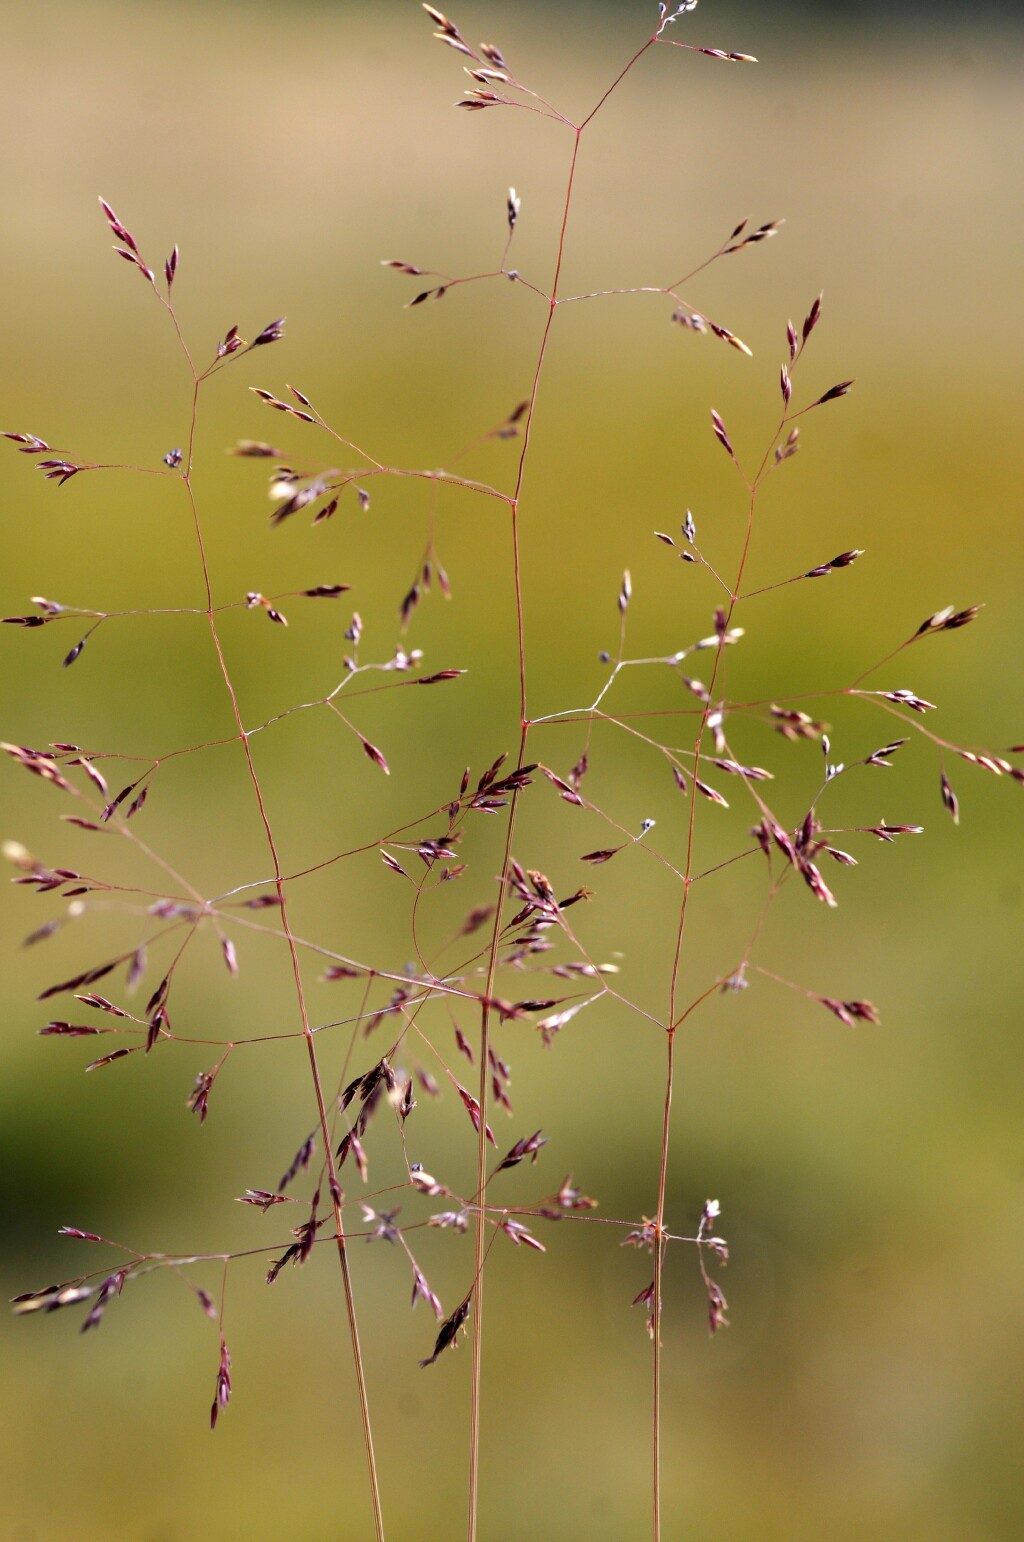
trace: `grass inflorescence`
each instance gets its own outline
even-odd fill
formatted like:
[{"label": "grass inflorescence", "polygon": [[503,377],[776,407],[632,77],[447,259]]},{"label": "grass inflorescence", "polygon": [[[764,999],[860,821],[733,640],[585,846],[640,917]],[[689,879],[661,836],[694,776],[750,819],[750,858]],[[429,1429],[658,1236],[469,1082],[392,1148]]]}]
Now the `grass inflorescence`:
[{"label": "grass inflorescence", "polygon": [[[108,464],[20,429],[4,435],[66,499],[98,472],[173,482],[200,588],[199,603],[114,609],[37,597],[7,624],[61,638],[57,664],[83,672],[99,651],[90,643],[126,621],[170,615],[201,631],[231,719],[227,734],[142,755],[105,742],[5,743],[10,761],[59,793],[60,840],[48,822],[36,836],[45,858],[10,840],[14,883],[57,900],[59,908],[29,939],[44,943],[75,917],[117,915],[110,945],[40,978],[39,1002],[62,1004],[41,1035],[92,1040],[84,1069],[121,1075],[195,1044],[209,1051],[184,1100],[199,1126],[215,1116],[237,1057],[277,1043],[305,1062],[309,1105],[274,1186],[261,1174],[237,1198],[254,1216],[293,1222],[238,1253],[151,1253],[72,1225],[63,1234],[91,1251],[84,1272],[17,1297],[21,1314],[83,1306],[85,1332],[156,1270],[176,1273],[214,1325],[211,1426],[228,1414],[232,1385],[227,1278],[260,1255],[267,1282],[333,1255],[347,1328],[375,1535],[389,1534],[373,1417],[374,1342],[364,1333],[353,1241],[386,1242],[431,1323],[409,1377],[446,1375],[459,1342],[470,1345],[465,1445],[467,1536],[478,1536],[482,1444],[499,1413],[484,1370],[495,1310],[484,1290],[500,1249],[516,1248],[518,1268],[559,1241],[555,1221],[587,1226],[592,1249],[632,1248],[636,1275],[621,1307],[640,1306],[650,1347],[650,1534],[675,1536],[684,1519],[663,1512],[666,1272],[685,1266],[700,1280],[711,1336],[729,1324],[720,1200],[699,1203],[687,1231],[672,1230],[678,1047],[698,1014],[746,989],[790,991],[827,1025],[874,1032],[880,1015],[863,985],[790,977],[774,966],[764,933],[783,893],[833,911],[866,849],[920,836],[917,822],[879,817],[874,782],[916,737],[935,752],[938,801],[957,822],[959,763],[1021,782],[1021,745],[997,751],[948,740],[932,728],[934,704],[906,685],[902,671],[933,638],[974,621],[978,605],[947,606],[897,629],[889,652],[811,699],[780,677],[771,694],[748,700],[733,687],[733,662],[757,632],[759,597],[795,585],[857,582],[866,553],[852,544],[830,556],[810,536],[806,564],[778,575],[760,537],[763,488],[793,474],[803,435],[854,386],[821,358],[822,297],[778,325],[779,357],[765,370],[740,335],[699,306],[702,273],[777,236],[782,220],[723,219],[728,234],[686,269],[625,288],[574,293],[565,280],[577,176],[594,119],[614,113],[617,90],[654,49],[670,47],[736,66],[756,60],[688,40],[688,3],[657,7],[653,29],[583,116],[574,118],[528,86],[498,44],[472,44],[449,16],[427,4],[434,35],[469,77],[457,106],[470,114],[501,108],[543,117],[565,166],[563,198],[542,269],[516,265],[516,235],[530,215],[528,193],[508,188],[492,266],[476,273],[437,272],[428,256],[384,259],[418,314],[474,285],[526,291],[535,313],[531,372],[509,385],[507,414],[466,428],[465,445],[436,467],[402,463],[390,447],[367,447],[308,391],[274,377],[285,320],[196,343],[180,321],[176,294],[188,271],[177,244],[158,262],[104,198],[100,205],[118,256],[150,290],[177,342],[183,383],[179,438],[154,465]],[[608,645],[594,695],[553,705],[534,686],[528,579],[535,440],[544,434],[549,351],[566,306],[644,295],[670,325],[731,348],[764,417],[759,438],[734,432],[717,406],[691,432],[711,436],[731,465],[740,526],[725,539],[684,507],[672,528],[635,533],[672,563],[695,626],[686,641],[653,655],[631,651],[630,622],[642,598],[628,569],[607,574]],[[262,742],[309,718],[324,742],[322,766],[361,760],[381,780],[422,751],[402,716],[409,686],[458,695],[478,660],[428,657],[416,634],[426,608],[458,598],[458,532],[445,517],[454,499],[502,525],[505,555],[489,575],[495,608],[508,611],[505,668],[515,685],[500,744],[481,732],[469,767],[451,763],[443,793],[410,808],[405,783],[379,817],[381,789],[367,795],[363,835],[355,845],[332,846],[307,783],[295,799],[311,801],[300,854],[283,840],[260,760]],[[376,489],[409,481],[426,486],[432,507],[414,572],[388,564],[394,606],[387,617],[363,615],[359,575],[328,572],[303,587],[221,593],[209,555],[211,530],[224,511],[206,504],[197,458],[210,382],[225,372],[244,385],[234,457],[268,466],[272,528],[321,557],[324,528],[375,517]],[[624,1059],[638,1035],[659,1046],[660,1072],[638,1117],[657,1131],[646,1213],[610,1218],[581,1178],[545,1162],[551,1134],[513,1104],[511,1060],[551,1053],[609,1004],[621,1020]],[[145,827],[167,765],[227,755],[264,852],[255,871],[218,847],[218,887],[198,883],[176,851],[149,844]],[[253,651],[316,608],[335,616],[329,681],[319,660],[307,695],[254,718],[241,683],[236,622],[250,612]],[[310,883],[340,867],[371,905],[381,870],[393,886],[381,903],[380,951],[347,950],[327,916],[315,937],[294,919]],[[593,910],[653,904],[659,895],[662,957],[643,981],[591,942]],[[216,1036],[177,1003],[194,957],[212,946],[239,993],[237,1017]],[[714,959],[694,955],[694,913],[724,872],[743,872],[752,903]],[[637,786],[671,787],[679,814],[668,830],[594,775],[611,738],[630,747]],[[271,950],[290,981],[288,1020],[264,1016],[258,991],[245,998],[247,953]],[[844,762],[833,747],[832,718],[852,709],[878,724],[878,744]],[[457,1292],[444,1299],[427,1274],[436,1241],[469,1237]],[[440,1098],[456,1110],[472,1170],[442,1139],[416,1133],[425,1106]],[[105,856],[111,836],[131,848],[147,880],[125,884]],[[336,1016],[314,1015],[310,984],[338,987]],[[854,820],[834,811],[841,782],[866,811]],[[563,602],[564,647],[574,648],[572,593]],[[632,708],[629,683],[641,676],[651,705]],[[461,919],[443,929],[455,890]],[[373,1182],[377,1161],[400,1181]]]}]

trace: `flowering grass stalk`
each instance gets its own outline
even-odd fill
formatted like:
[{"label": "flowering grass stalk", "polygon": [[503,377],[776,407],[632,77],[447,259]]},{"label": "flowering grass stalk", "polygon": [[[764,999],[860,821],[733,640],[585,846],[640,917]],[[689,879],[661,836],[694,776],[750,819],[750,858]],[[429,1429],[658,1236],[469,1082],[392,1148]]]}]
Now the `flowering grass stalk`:
[{"label": "flowering grass stalk", "polygon": [[[868,836],[887,845],[922,832],[917,824],[866,818],[855,825],[835,823],[833,786],[888,770],[914,734],[936,749],[940,802],[956,822],[960,805],[948,770],[957,760],[1022,782],[1021,745],[1001,752],[951,742],[930,729],[931,704],[889,672],[896,658],[976,619],[977,605],[937,609],[851,680],[808,700],[786,691],[750,701],[730,690],[730,656],[757,625],[757,598],[791,584],[848,582],[863,550],[811,551],[803,570],[764,581],[754,576],[762,489],[791,470],[812,415],[849,394],[853,381],[820,375],[810,347],[822,317],[821,296],[779,330],[781,358],[766,375],[741,337],[697,306],[702,272],[777,235],[780,219],[729,221],[729,234],[685,273],[623,289],[573,293],[565,285],[577,174],[595,117],[614,111],[616,92],[654,49],[670,47],[732,65],[756,60],[689,40],[684,30],[697,1],[657,7],[650,32],[585,115],[575,119],[528,86],[497,44],[472,44],[448,15],[426,4],[435,37],[460,59],[470,82],[456,106],[472,113],[504,107],[546,118],[564,166],[563,197],[545,272],[515,266],[516,235],[529,204],[510,187],[493,267],[456,275],[402,258],[384,264],[415,283],[409,309],[450,298],[467,285],[516,285],[536,304],[533,371],[502,422],[475,428],[468,454],[483,445],[506,457],[496,475],[403,465],[386,449],[365,450],[298,386],[264,384],[265,349],[284,338],[283,318],[245,338],[234,324],[204,353],[186,338],[175,303],[181,252],[152,265],[110,203],[100,200],[116,251],[162,306],[180,349],[184,432],[158,465],[107,465],[19,429],[5,435],[56,488],[101,471],[171,480],[180,491],[204,603],[169,612],[203,628],[234,726],[229,736],[140,756],[95,743],[5,744],[10,760],[59,792],[68,848],[44,859],[8,841],[17,884],[56,898],[62,909],[29,939],[41,943],[85,911],[144,905],[137,941],[78,963],[39,994],[76,1003],[38,1031],[63,1039],[111,1037],[87,1071],[174,1054],[174,1045],[205,1043],[217,1054],[186,1100],[201,1125],[215,1108],[217,1083],[238,1051],[270,1042],[301,1041],[309,1082],[310,1116],[276,1188],[251,1186],[237,1199],[263,1215],[299,1203],[302,1220],[271,1245],[218,1254],[151,1254],[72,1225],[63,1234],[117,1258],[16,1299],[22,1314],[87,1304],[82,1331],[96,1328],[122,1291],[156,1269],[175,1271],[217,1327],[212,1427],[228,1408],[232,1385],[224,1293],[229,1271],[265,1253],[268,1285],[324,1248],[338,1255],[375,1536],[387,1535],[371,1414],[372,1346],[363,1347],[351,1241],[388,1242],[434,1321],[419,1366],[444,1376],[460,1338],[470,1336],[466,1534],[479,1535],[482,1441],[489,1427],[485,1353],[493,1317],[484,1290],[496,1248],[545,1252],[544,1226],[568,1219],[651,1258],[636,1281],[650,1341],[650,1534],[657,1539],[680,1523],[663,1515],[664,1276],[681,1243],[696,1261],[712,1336],[729,1323],[720,1272],[729,1259],[717,1199],[706,1199],[688,1236],[669,1230],[677,1044],[689,1021],[718,995],[772,982],[856,1030],[878,1024],[876,1006],[822,984],[790,980],[763,962],[764,924],[783,890],[830,909]],[[710,594],[705,633],[656,657],[633,657],[627,645],[634,584],[628,571],[608,580],[617,645],[602,655],[603,682],[593,699],[542,712],[533,688],[523,552],[529,543],[535,436],[543,432],[549,346],[566,305],[646,294],[681,331],[725,343],[767,407],[760,442],[742,443],[712,407],[705,427],[731,462],[744,512],[738,551],[712,549],[689,511],[676,530],[651,532],[684,581],[699,579]],[[435,527],[449,496],[489,510],[507,530],[506,561],[492,583],[512,603],[517,711],[502,751],[482,742],[473,768],[452,767],[445,796],[396,815],[355,846],[292,861],[279,838],[253,743],[310,714],[331,746],[339,735],[384,778],[393,760],[363,726],[369,697],[422,686],[457,694],[473,661],[428,661],[412,640],[422,605],[455,587],[438,554]],[[312,541],[339,513],[368,518],[376,484],[411,479],[428,485],[436,506],[413,583],[396,584],[393,650],[368,658],[357,587],[334,577],[281,593],[218,594],[207,550],[211,523],[195,458],[209,382],[260,364],[251,408],[275,412],[281,439],[239,438],[232,453],[270,467],[271,522],[287,541]],[[496,1113],[513,1113],[508,1033],[530,1027],[543,1054],[604,1001],[664,1045],[663,1075],[651,1102],[661,1130],[649,1214],[609,1219],[571,1176],[511,1203],[505,1173],[540,1160],[549,1138],[529,1120],[507,1150],[492,1128]],[[144,809],[166,763],[229,750],[262,837],[266,866],[260,873],[234,871],[214,895],[146,840]],[[251,718],[223,630],[233,611],[285,628],[311,605],[339,610],[340,677],[261,721]],[[290,1021],[278,1027],[252,1002],[227,1038],[200,1037],[174,1001],[177,981],[209,938],[244,990],[244,948],[283,944],[293,997]],[[616,903],[615,873],[626,869],[640,899],[648,873],[673,885],[672,945],[660,968],[660,1008],[652,1011],[588,941],[587,904]],[[343,863],[357,889],[374,864],[387,870],[409,923],[400,942],[388,924],[379,957],[350,955],[293,924],[294,898],[312,878]],[[632,747],[639,779],[661,777],[680,798],[682,841],[653,837],[654,822],[590,796],[588,775],[607,734]],[[719,874],[739,864],[750,876],[757,917],[710,971],[691,949],[692,911]],[[73,636],[60,662],[79,668],[89,641],[129,617],[169,613],[76,605],[39,596],[10,626]],[[418,1102],[445,1095],[465,1119],[475,1178],[468,1190],[451,1176],[452,1153],[439,1147],[425,1167],[408,1146]],[[419,1257],[427,1237],[473,1233],[474,1253],[457,1302],[441,1303]],[[886,742],[847,765],[834,758],[825,713],[845,704],[881,716]],[[538,867],[520,846],[522,808],[547,799],[564,803],[563,834]],[[123,883],[102,855],[112,836],[132,849],[152,876],[146,889]],[[311,969],[346,995],[338,1016],[321,1022],[308,1007]],[[644,713],[617,708],[625,681],[640,672],[654,679],[660,705]],[[450,884],[468,892],[459,929],[439,943],[430,934]],[[374,1147],[401,1154],[403,1183],[370,1186]],[[602,823],[608,842],[581,854],[576,810]],[[589,879],[564,892],[546,873],[582,861]],[[761,734],[766,765],[747,763],[735,731]],[[499,871],[493,872],[481,828],[490,818],[501,827]],[[714,827],[734,800],[744,808],[749,833]],[[220,1271],[220,1299],[187,1273],[203,1264]],[[401,700],[390,718],[402,756],[417,753],[401,736]],[[797,744],[800,766],[775,750]],[[782,809],[803,798],[797,820]]]}]

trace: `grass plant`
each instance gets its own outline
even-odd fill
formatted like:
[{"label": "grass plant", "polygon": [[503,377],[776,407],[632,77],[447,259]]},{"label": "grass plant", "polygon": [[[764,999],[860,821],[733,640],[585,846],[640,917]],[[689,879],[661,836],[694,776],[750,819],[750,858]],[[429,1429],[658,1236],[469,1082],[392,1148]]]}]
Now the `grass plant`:
[{"label": "grass plant", "polygon": [[[90,1040],[86,1071],[129,1080],[198,1046],[206,1060],[186,1098],[197,1127],[216,1116],[237,1064],[275,1046],[306,1065],[309,1106],[274,1171],[235,1196],[274,1237],[224,1252],[153,1252],[72,1224],[63,1233],[86,1255],[81,1272],[17,1297],[21,1314],[81,1308],[86,1332],[156,1270],[175,1274],[213,1324],[211,1427],[226,1415],[232,1390],[230,1277],[260,1267],[271,1287],[290,1268],[336,1268],[352,1372],[365,1458],[366,1517],[353,1534],[391,1535],[373,1419],[375,1345],[363,1329],[360,1243],[407,1272],[424,1339],[415,1378],[465,1375],[465,1531],[482,1536],[481,1450],[501,1437],[500,1399],[486,1372],[496,1309],[485,1287],[503,1249],[525,1271],[571,1227],[585,1227],[589,1248],[633,1250],[632,1301],[648,1337],[649,1508],[635,1535],[684,1536],[688,1519],[663,1504],[666,1275],[689,1268],[700,1280],[711,1337],[729,1324],[721,1214],[731,1200],[707,1196],[683,1230],[673,1229],[679,1045],[721,999],[783,990],[823,1026],[875,1034],[879,1020],[869,978],[855,988],[822,977],[812,953],[800,979],[775,966],[770,941],[778,910],[799,935],[811,910],[834,911],[866,854],[918,838],[914,814],[879,818],[877,780],[898,780],[901,751],[916,736],[934,752],[937,799],[957,822],[960,767],[1022,782],[1021,745],[999,750],[948,740],[932,728],[934,707],[903,678],[920,651],[975,620],[979,606],[960,602],[894,622],[892,648],[812,698],[782,678],[754,698],[735,686],[733,658],[761,645],[758,604],[786,589],[870,583],[855,544],[831,555],[812,536],[800,571],[778,571],[763,519],[764,489],[799,473],[798,450],[852,387],[822,355],[822,297],[778,325],[779,356],[766,365],[700,298],[709,267],[755,259],[783,222],[725,210],[718,248],[628,287],[575,292],[566,281],[577,178],[594,120],[607,118],[656,50],[673,49],[681,69],[749,67],[755,59],[695,41],[695,1],[652,8],[651,29],[583,116],[572,116],[531,88],[498,44],[475,44],[435,6],[423,6],[448,64],[466,71],[460,111],[539,115],[564,166],[564,195],[542,267],[517,266],[517,236],[530,215],[529,190],[508,188],[489,268],[436,272],[429,252],[384,263],[409,290],[404,326],[485,286],[500,306],[514,289],[532,305],[532,369],[509,383],[506,416],[473,424],[436,465],[405,464],[401,444],[368,446],[321,401],[276,377],[285,320],[199,342],[182,324],[176,297],[191,274],[176,245],[162,262],[105,199],[99,202],[117,255],[162,309],[179,351],[180,429],[157,464],[111,464],[18,428],[4,436],[69,501],[86,478],[105,477],[140,503],[171,488],[195,571],[195,592],[174,606],[109,607],[41,596],[8,621],[15,649],[62,639],[54,661],[77,673],[105,667],[109,634],[168,619],[199,638],[228,715],[224,733],[140,749],[125,700],[125,743],[84,736],[4,747],[12,764],[47,784],[52,810],[31,842],[7,841],[15,882],[55,906],[29,939],[69,959],[39,979],[45,1037]],[[675,522],[632,536],[675,568],[679,610],[643,621],[658,650],[633,650],[631,621],[645,603],[628,570],[606,573],[608,634],[593,695],[555,700],[533,661],[555,630],[559,652],[584,650],[570,563],[558,616],[539,617],[528,590],[537,443],[544,438],[551,357],[567,307],[642,304],[687,347],[729,349],[764,422],[759,437],[735,434],[716,406],[682,434],[711,436],[732,468],[732,510],[711,529],[687,508],[683,457]],[[512,1062],[554,1056],[605,1007],[620,1022],[623,1063],[654,1044],[661,1068],[632,1117],[658,1131],[644,1214],[605,1215],[584,1174],[550,1169],[548,1132],[512,1102]],[[319,571],[304,587],[223,592],[210,534],[236,513],[207,503],[198,466],[210,391],[237,391],[239,478],[268,471],[272,526]],[[496,553],[487,578],[495,614],[506,618],[498,739],[489,715],[440,790],[413,775],[425,745],[465,742],[465,693],[488,661],[430,654],[417,637],[431,608],[459,604],[460,529],[486,522]],[[208,846],[218,879],[199,878],[146,828],[168,778],[186,779],[202,825],[205,769],[212,758],[234,778],[230,798],[260,839],[236,851],[211,820]],[[369,615],[359,595],[371,579],[324,555],[331,530],[375,520],[391,489],[413,483],[429,510],[414,570],[381,534],[377,565],[395,594],[390,612]],[[309,635],[308,690],[261,716],[246,695],[288,628]],[[594,921],[625,906],[649,914],[657,965],[641,972],[594,942]],[[303,900],[338,874],[385,941],[372,955],[338,937],[332,915]],[[213,952],[235,984],[238,1009],[216,1032],[199,1020],[185,980]],[[738,876],[748,903],[710,952],[694,921],[704,895]],[[427,1258],[464,1235],[473,1237],[454,1295],[435,1291]],[[246,982],[249,957],[269,958],[291,993],[284,1017]],[[284,781],[263,759],[266,741],[298,742],[307,750]],[[331,841],[331,807],[356,803],[359,839]],[[608,744],[630,747],[630,785],[601,773]],[[876,743],[846,759],[852,723],[877,725]],[[411,711],[410,688],[430,690],[431,712]],[[455,1113],[443,1126],[429,1111],[437,1100]],[[669,790],[676,814],[650,818]]]}]

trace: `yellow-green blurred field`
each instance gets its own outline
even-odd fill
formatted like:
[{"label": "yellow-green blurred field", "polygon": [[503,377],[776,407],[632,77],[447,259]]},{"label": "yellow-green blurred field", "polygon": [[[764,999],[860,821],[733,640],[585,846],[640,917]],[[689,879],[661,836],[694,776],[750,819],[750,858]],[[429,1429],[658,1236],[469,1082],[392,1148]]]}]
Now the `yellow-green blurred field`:
[{"label": "yellow-green blurred field", "polygon": [[[995,14],[706,3],[673,36],[759,56],[749,68],[660,47],[640,65],[585,136],[566,250],[565,293],[662,283],[700,262],[741,218],[787,220],[779,238],[724,261],[687,287],[690,300],[750,343],[754,359],[670,325],[667,300],[640,295],[566,307],[556,318],[521,508],[531,712],[585,705],[600,687],[599,649],[615,647],[620,574],[632,570],[629,652],[666,655],[709,632],[715,589],[653,539],[693,509],[707,555],[733,566],[742,530],[742,492],[707,424],[714,405],[739,446],[761,444],[776,419],[785,323],[825,289],[825,314],[800,372],[806,394],[855,377],[854,393],[804,420],[804,448],[763,496],[750,581],[767,584],[859,546],[857,567],[758,600],[728,667],[737,698],[820,692],[847,682],[943,605],[987,604],[977,624],[921,644],[877,679],[940,703],[927,725],[955,742],[1000,749],[1022,741],[1020,26]],[[347,581],[344,609],[289,603],[287,632],[243,610],[225,620],[224,641],[249,722],[326,692],[339,676],[350,597],[366,619],[364,657],[388,657],[431,514],[426,484],[376,481],[371,511],[269,528],[264,466],[223,455],[238,437],[273,438],[299,466],[331,457],[304,426],[267,412],[245,387],[299,385],[340,432],[394,466],[439,468],[526,397],[546,308],[521,286],[475,284],[408,312],[415,281],[382,269],[382,257],[452,273],[486,271],[500,258],[509,184],[523,197],[514,261],[525,276],[549,282],[571,143],[559,126],[522,113],[452,111],[466,77],[414,4],[45,3],[4,7],[1,428],[36,433],[70,455],[151,465],[187,435],[188,384],[166,319],[136,274],[115,259],[95,197],[107,197],[150,254],[182,245],[177,304],[198,353],[287,313],[287,339],[226,371],[204,400],[195,479],[218,600]],[[889,847],[860,836],[834,914],[789,885],[767,928],[760,961],[824,994],[877,1001],[883,1023],[854,1031],[768,980],[708,1004],[681,1039],[668,1218],[689,1233],[707,1196],[721,1200],[732,1328],[709,1342],[694,1258],[673,1250],[665,1297],[665,1536],[699,1542],[1003,1542],[1021,1535],[1022,1224],[1021,787],[951,760],[962,826],[942,811],[935,754],[923,740],[836,793],[843,820],[923,823],[926,834]],[[95,1333],[78,1336],[82,1310],[3,1322],[0,1538],[28,1542],[203,1542],[215,1538],[363,1539],[371,1534],[349,1352],[334,1261],[320,1255],[267,1290],[262,1259],[231,1268],[226,1321],[236,1392],[214,1436],[206,1428],[217,1365],[216,1332],[171,1273],[132,1284]],[[3,890],[2,1282],[8,1297],[106,1261],[56,1228],[79,1225],[145,1250],[237,1250],[287,1238],[287,1224],[233,1203],[247,1187],[273,1187],[313,1118],[304,1052],[294,1042],[231,1058],[201,1129],[184,1100],[212,1052],[171,1046],[83,1078],[92,1047],[38,1038],[40,989],[135,941],[139,919],[104,910],[31,950],[17,946],[60,902]],[[547,1255],[496,1247],[487,1278],[482,1537],[631,1540],[648,1534],[650,1348],[634,1298],[650,1269],[610,1228],[563,1225],[543,1232]],[[408,634],[431,669],[470,667],[456,686],[365,698],[357,722],[392,762],[386,783],[339,724],[300,714],[258,741],[258,763],[289,870],[369,839],[455,794],[463,767],[516,748],[518,713],[507,521],[454,491],[438,500],[437,544],[455,595],[428,597]],[[179,616],[110,622],[66,672],[69,629],[2,629],[0,738],[153,754],[233,732],[203,621]],[[543,1127],[541,1163],[507,1175],[510,1197],[551,1193],[569,1170],[609,1217],[654,1213],[663,1049],[654,1031],[605,1002],[567,1028],[549,1054],[525,1025],[500,1031],[517,1107],[498,1144]],[[3,614],[26,611],[31,594],[103,610],[203,605],[192,535],[179,486],[106,472],[52,487],[4,443]],[[434,1333],[397,1248],[353,1248],[389,1537],[425,1542],[463,1534],[469,1347],[421,1372]],[[596,895],[579,924],[595,957],[618,959],[627,991],[663,1013],[677,892],[637,862],[582,869],[577,854],[615,842],[596,816],[564,807],[546,785],[527,801],[516,853],[567,891],[586,881]],[[498,42],[527,82],[574,114],[585,113],[651,29],[655,5],[451,1],[464,32]],[[236,746],[169,763],[143,815],[145,839],[209,895],[269,875],[262,837]],[[410,952],[408,901],[373,853],[295,889],[295,930],[401,970]],[[295,1023],[286,952],[240,933],[237,983],[207,944],[175,1002],[175,1027],[212,1040]],[[603,732],[594,737],[591,796],[679,861],[687,812],[661,762]],[[763,893],[742,868],[696,894],[686,977],[696,995],[742,950]],[[4,763],[1,832],[56,866],[100,865],[92,837],[62,825],[60,795]],[[467,1121],[446,1102],[412,1116],[409,1153],[469,1190],[474,1166]],[[816,751],[743,728],[735,748],[781,772],[780,811],[796,823],[820,769]],[[834,759],[857,760],[895,732],[883,714],[830,703]],[[471,1240],[429,1234],[420,1261],[448,1307],[471,1279]],[[732,810],[698,809],[708,863],[741,845],[750,809],[734,794]],[[464,462],[467,473],[508,486],[517,446],[492,442]],[[317,981],[308,976],[315,1021],[357,1010],[358,990]],[[423,922],[430,947],[460,922],[470,891],[456,884]],[[497,820],[473,848],[474,903],[502,861]],[[580,751],[581,727],[548,728],[540,753],[564,773]],[[664,681],[638,675],[614,699],[624,711],[665,705]],[[401,1176],[382,1125],[368,1138],[374,1186]],[[124,881],[153,886],[150,868],[102,848]]]}]

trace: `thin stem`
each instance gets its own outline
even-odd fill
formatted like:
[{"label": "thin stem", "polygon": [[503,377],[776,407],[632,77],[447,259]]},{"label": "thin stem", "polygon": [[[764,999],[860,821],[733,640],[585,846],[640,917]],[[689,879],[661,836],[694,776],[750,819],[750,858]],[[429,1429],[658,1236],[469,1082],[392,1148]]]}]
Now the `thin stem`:
[{"label": "thin stem", "polygon": [[[478,1146],[477,1151],[477,1221],[475,1237],[475,1279],[473,1287],[473,1316],[467,1542],[477,1542],[478,1524],[483,1325],[484,1321],[484,1263],[486,1252],[487,1151],[486,1142],[489,1069],[491,1001],[502,933],[501,916],[512,858],[512,847],[519,794],[515,789],[510,800],[505,848],[488,958],[484,999],[481,1015]],[[555,313],[564,255],[566,234],[582,131],[576,128],[566,188],[548,312],[540,343],[530,394],[514,492],[511,499],[514,584],[517,628],[520,720],[521,727],[517,768],[525,764],[530,725],[527,703],[525,632],[519,532],[519,509],[542,374]]]},{"label": "thin stem", "polygon": [[[478,1215],[476,1232],[473,1331],[469,1481],[468,1542],[478,1542],[478,1516],[483,1323],[483,1266],[486,1255],[486,1221],[487,1164],[486,1141],[489,1066],[491,997],[502,935],[501,916],[512,858],[512,844],[519,796],[517,788],[510,800],[505,849],[488,959],[484,1001],[481,1018],[478,1155]],[[581,135],[623,79],[653,43],[653,37],[636,52],[574,132],[574,141],[564,200],[549,307],[533,378],[514,494],[511,499],[514,580],[517,627],[521,734],[517,766],[524,765],[531,723],[528,714],[524,615],[519,532],[520,501],[531,442],[535,409],[558,297]]]},{"label": "thin stem", "polygon": [[[480,1118],[477,1148],[477,1223],[475,1233],[475,1275],[473,1287],[473,1321],[470,1425],[468,1542],[476,1542],[478,1521],[484,1282],[484,1264],[487,1248],[486,1196],[488,1183],[486,1134],[490,1068],[490,1037],[491,1003],[501,935],[501,912],[510,865],[519,792],[516,788],[511,798],[498,900],[495,910],[481,1015],[478,1094]],[[524,724],[521,734],[518,765],[524,764],[528,727]]]},{"label": "thin stem", "polygon": [[[660,1452],[662,1440],[661,1392],[662,1387],[661,1296],[665,1257],[664,1217],[671,1132],[671,1114],[674,1078],[674,1045],[677,1028],[677,994],[688,905],[693,879],[697,798],[693,795],[690,803],[684,883],[670,985],[668,1044],[662,1136],[659,1160],[658,1197],[654,1228],[655,1244],[655,1274],[652,1316],[653,1340],[652,1392],[653,1398],[653,1542],[661,1542]],[[750,483],[745,535],[737,572],[726,611],[724,633],[731,625],[750,551],[758,482]],[[702,746],[725,650],[721,643],[716,651],[705,705],[694,743],[693,776],[699,776]]]},{"label": "thin stem", "polygon": [[216,618],[210,572],[191,476],[197,418],[200,380],[185,349],[193,379],[192,403],[186,469],[183,480],[189,500],[206,598],[206,612],[213,644],[243,750],[273,868],[281,922],[291,962],[302,1033],[305,1039],[326,1163],[354,1365],[376,1536],[379,1542],[384,1542],[384,1529],[366,1385],[342,1213],[342,1192],[337,1176],[330,1128],[323,1092],[314,1037],[306,1004],[297,942],[290,925],[282,866],[233,681],[226,662]]},{"label": "thin stem", "polygon": [[663,1222],[667,1182],[667,1154],[669,1148],[674,1071],[675,1027],[670,1027],[667,1036],[667,1055],[656,1217],[654,1253],[654,1293],[652,1309],[652,1324],[654,1348],[652,1374],[652,1473],[653,1517],[652,1534],[655,1542],[661,1542],[661,1448],[662,1442],[661,1399],[662,1391],[661,1318],[661,1300],[667,1242]]}]

